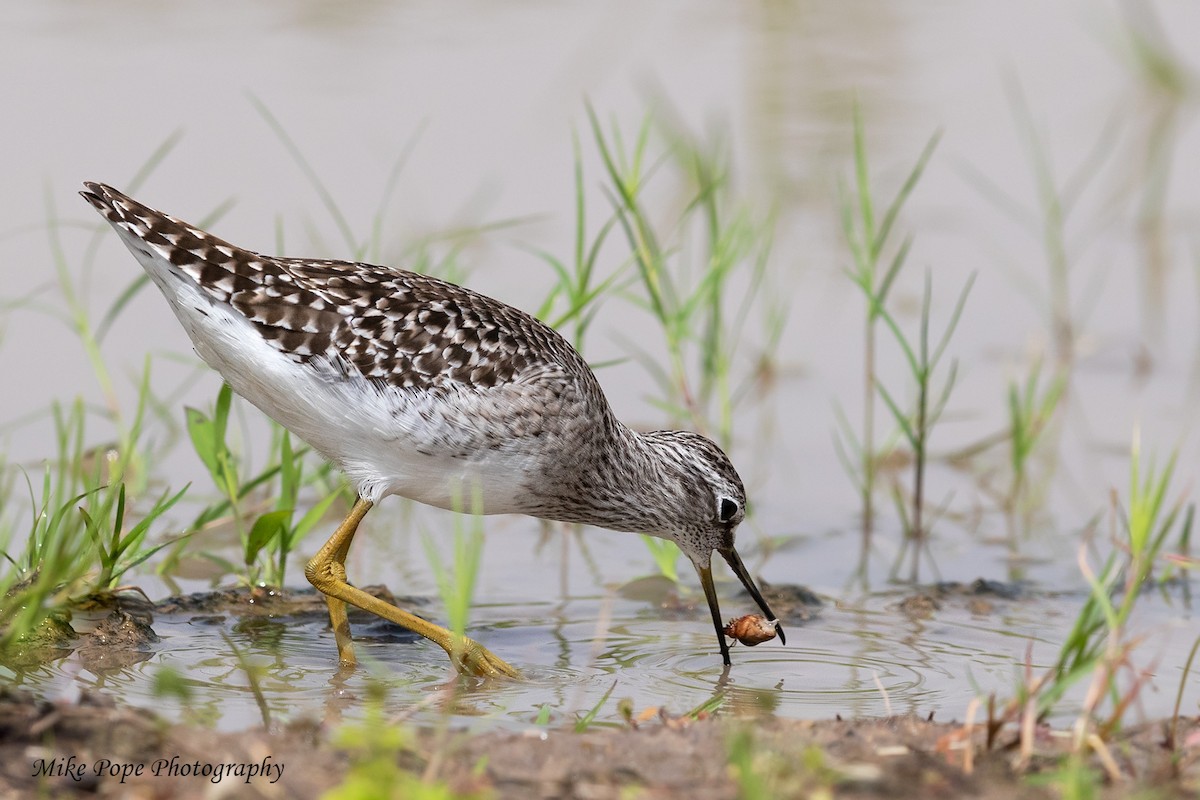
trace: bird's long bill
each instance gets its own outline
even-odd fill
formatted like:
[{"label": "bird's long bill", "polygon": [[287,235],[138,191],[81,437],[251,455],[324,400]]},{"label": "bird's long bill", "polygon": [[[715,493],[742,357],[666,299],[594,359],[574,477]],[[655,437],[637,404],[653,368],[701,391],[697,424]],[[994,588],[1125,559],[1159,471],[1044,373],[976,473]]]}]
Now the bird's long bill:
[{"label": "bird's long bill", "polygon": [[[731,662],[718,600],[712,576],[711,565],[702,566],[698,564],[695,565],[710,610],[721,651],[723,663],[728,666]],[[786,644],[786,638],[783,630],[735,550],[720,553],[734,573],[763,612],[774,624],[781,643]]]},{"label": "bird's long bill", "polygon": [[723,662],[725,666],[731,665],[728,645],[724,632],[724,627],[712,575],[711,565],[703,566],[695,564],[712,617],[721,651]]}]

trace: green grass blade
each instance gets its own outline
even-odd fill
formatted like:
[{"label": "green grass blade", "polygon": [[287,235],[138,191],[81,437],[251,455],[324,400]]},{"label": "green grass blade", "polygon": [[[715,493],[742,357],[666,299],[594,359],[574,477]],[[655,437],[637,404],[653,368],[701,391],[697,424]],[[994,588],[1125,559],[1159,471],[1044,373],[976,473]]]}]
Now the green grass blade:
[{"label": "green grass blade", "polygon": [[942,136],[942,130],[939,129],[932,135],[919,156],[911,171],[887,210],[880,225],[873,250],[877,254],[887,239],[899,213],[922,176],[925,169],[939,143]]},{"label": "green grass blade", "polygon": [[350,251],[357,252],[359,247],[352,229],[336,202],[332,194],[320,179],[317,173],[280,121],[254,93],[247,93],[248,99],[283,145],[307,179],[329,213]]},{"label": "green grass blade", "polygon": [[606,703],[616,688],[619,681],[615,680],[609,688],[601,697],[595,705],[581,718],[575,723],[574,730],[577,733],[582,733],[587,731],[595,720],[604,704]]}]

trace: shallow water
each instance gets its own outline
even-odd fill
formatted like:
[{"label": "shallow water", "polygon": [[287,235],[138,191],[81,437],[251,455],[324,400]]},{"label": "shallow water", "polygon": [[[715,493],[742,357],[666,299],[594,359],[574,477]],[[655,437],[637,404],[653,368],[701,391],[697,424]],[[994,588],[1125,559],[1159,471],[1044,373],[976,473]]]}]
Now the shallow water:
[{"label": "shallow water", "polygon": [[[457,723],[473,728],[530,725],[548,703],[552,721],[574,723],[612,691],[597,720],[602,724],[617,719],[617,702],[628,699],[635,714],[658,707],[679,715],[718,698],[723,712],[744,715],[767,713],[796,718],[850,717],[900,712],[959,719],[975,695],[994,691],[1002,701],[1014,692],[1028,646],[1035,671],[1048,666],[1082,596],[988,598],[990,611],[969,608],[964,597],[945,597],[931,619],[912,618],[899,610],[900,595],[883,593],[825,607],[807,623],[785,622],[790,644],[769,643],[753,648],[733,647],[733,669],[724,674],[703,607],[666,614],[657,606],[605,596],[574,597],[551,604],[488,604],[475,610],[472,634],[523,671],[524,681],[451,681],[443,652],[387,625],[355,625],[360,668],[349,672],[335,668],[336,653],[326,622],[318,615],[240,618],[230,614],[159,614],[154,627],[161,639],[142,662],[126,668],[91,671],[72,655],[49,667],[6,673],[19,684],[53,697],[72,697],[79,689],[98,689],[174,718],[204,720],[233,731],[257,723],[313,718],[329,721],[359,717],[374,684],[388,687],[388,709],[433,721],[450,709]],[[1188,640],[1186,615],[1169,604],[1148,599],[1142,621],[1149,622],[1161,679],[1142,698],[1147,715],[1164,714],[1173,700]],[[154,694],[154,674],[165,665],[181,673],[193,696],[187,704]],[[266,711],[255,701],[252,682],[262,691]],[[1073,705],[1066,703],[1056,718],[1067,721]],[[746,605],[746,599],[725,597],[726,606]],[[1176,630],[1153,630],[1165,624]]]},{"label": "shallow water", "polygon": [[[738,542],[752,570],[771,583],[808,585],[828,602],[816,618],[789,627],[789,644],[734,649],[734,668],[724,685],[708,616],[622,597],[618,587],[654,568],[637,538],[589,529],[580,545],[524,519],[492,519],[471,631],[534,680],[475,689],[459,699],[461,720],[523,725],[547,702],[559,720],[584,712],[618,681],[600,720],[615,720],[617,699],[684,712],[725,690],[727,708],[802,717],[903,712],[958,717],[979,691],[1011,695],[1032,643],[1032,665],[1048,665],[1087,591],[1076,562],[1083,529],[1127,486],[1129,441],[1137,423],[1146,453],[1180,451],[1174,497],[1196,484],[1193,424],[1200,363],[1195,257],[1200,208],[1197,55],[1186,32],[1200,30],[1200,9],[1190,2],[1153,5],[1190,76],[1175,96],[1134,68],[1120,42],[1145,19],[1136,5],[1009,3],[1003,9],[943,2],[910,10],[864,3],[518,5],[296,4],[288,8],[103,6],[51,3],[6,6],[0,40],[9,73],[41,77],[0,83],[0,102],[9,112],[0,268],[3,272],[0,419],[8,461],[35,467],[52,447],[45,410],[54,399],[101,398],[76,337],[21,298],[60,308],[45,231],[47,193],[62,219],[67,258],[80,260],[95,220],[72,193],[84,178],[123,184],[174,129],[185,134],[137,196],[184,219],[198,220],[232,195],[238,202],[214,227],[220,236],[259,250],[275,250],[277,222],[286,252],[346,256],[346,247],[305,177],[244,94],[252,91],[281,119],[360,236],[369,228],[388,167],[424,125],[383,229],[385,261],[423,234],[481,220],[528,219],[465,250],[470,285],[528,309],[537,307],[553,275],[522,246],[568,252],[572,237],[571,124],[581,130],[590,187],[599,185],[599,167],[586,135],[582,98],[631,129],[660,97],[695,129],[714,119],[729,130],[741,188],[761,205],[782,209],[770,280],[789,311],[774,389],[739,409],[732,452],[755,506]],[[852,421],[861,417],[861,299],[839,271],[849,260],[838,231],[837,177],[849,175],[850,98],[862,101],[873,169],[889,197],[934,129],[945,136],[901,223],[916,236],[909,267],[893,296],[911,326],[925,268],[933,271],[936,330],[970,272],[979,276],[948,354],[960,360],[961,378],[933,443],[934,454],[952,453],[1004,428],[1006,383],[1052,349],[1036,188],[1012,97],[1023,92],[1062,183],[1085,166],[1066,220],[1072,309],[1079,335],[1070,393],[1035,467],[1046,498],[1027,531],[1014,536],[992,488],[1007,486],[1003,448],[962,469],[935,460],[928,476],[931,503],[949,507],[937,524],[922,579],[1026,581],[1027,594],[975,616],[956,598],[927,620],[911,620],[895,607],[907,590],[888,581],[899,552],[900,526],[886,496],[862,577],[857,493],[834,452],[835,402]],[[360,652],[373,666],[339,678],[331,639],[318,620],[247,626],[169,618],[155,624],[162,641],[139,666],[94,676],[70,659],[14,680],[55,696],[96,685],[130,703],[181,713],[151,691],[155,670],[170,664],[195,683],[198,701],[222,727],[244,727],[262,716],[223,632],[257,666],[273,717],[358,715],[371,674],[386,678],[397,710],[426,697],[447,678],[442,653],[422,643],[364,642]],[[210,372],[193,379],[188,342],[160,298],[144,291],[117,321],[103,350],[120,377],[154,353],[156,386],[185,388],[175,404],[208,405],[218,384]],[[383,582],[399,594],[438,595],[419,535],[453,529],[452,515],[428,510],[409,516],[389,499],[350,555],[356,583]],[[1140,665],[1155,668],[1139,713],[1168,715],[1197,623],[1185,593],[1147,594],[1137,616]],[[585,355],[596,364],[628,356],[627,341],[656,343],[659,332],[632,304],[612,299],[600,311]],[[649,375],[632,359],[598,373],[621,416],[636,425],[662,425]],[[98,316],[135,275],[136,264],[106,235],[86,291]],[[198,461],[180,446],[162,463],[162,481],[208,485]],[[900,355],[882,346],[881,381],[903,386]],[[1087,154],[1111,123],[1107,156],[1090,167]],[[1090,563],[1109,551],[1107,518],[1102,516]],[[725,617],[753,610],[728,587]],[[981,175],[1013,199],[996,203],[981,188]],[[700,597],[693,576],[683,574],[684,605]],[[149,574],[137,580],[156,598],[169,590]],[[604,195],[589,194],[597,226],[604,219]],[[118,380],[118,396],[129,406],[136,382]],[[1184,705],[1194,710],[1200,689],[1193,678]],[[98,421],[89,430],[97,443],[110,433]]]},{"label": "shallow water", "polygon": [[[616,721],[619,701],[629,700],[635,714],[658,707],[679,715],[719,698],[722,712],[744,715],[767,713],[794,718],[848,717],[900,713],[961,719],[973,697],[994,692],[1001,701],[1015,694],[1027,655],[1036,674],[1049,666],[1086,593],[1049,593],[1035,584],[1000,586],[1018,591],[1016,597],[928,592],[939,604],[927,618],[906,613],[901,605],[911,590],[881,590],[866,594],[829,585],[824,607],[780,614],[789,642],[732,648],[733,669],[724,673],[702,596],[686,577],[681,598],[650,579],[637,591],[623,587],[619,554],[598,541],[594,558],[604,569],[602,593],[590,580],[564,593],[548,585],[546,575],[574,575],[578,552],[562,566],[560,554],[547,547],[531,560],[537,540],[512,530],[491,541],[470,629],[473,636],[523,671],[524,681],[453,680],[443,651],[385,623],[354,623],[360,668],[349,672],[336,668],[336,650],[324,616],[238,617],[235,613],[159,614],[153,627],[162,640],[149,648],[146,660],[126,668],[92,671],[74,654],[46,667],[2,674],[49,697],[72,698],[80,689],[99,689],[173,718],[202,720],[233,731],[257,723],[313,718],[330,722],[360,717],[374,686],[386,686],[389,711],[432,722],[450,713],[456,724],[474,728],[530,726],[547,704],[553,721],[571,724],[603,700],[599,724]],[[1142,652],[1157,662],[1157,679],[1142,696],[1140,708],[1149,718],[1169,714],[1195,628],[1191,611],[1176,592],[1143,597],[1134,629],[1148,637]],[[181,674],[193,695],[187,703],[155,694],[155,674],[166,665]],[[727,618],[753,609],[753,603],[731,582],[722,586],[722,607]],[[379,543],[363,541],[357,574],[371,575],[366,559],[384,549]],[[432,619],[445,619],[436,600],[423,600],[411,608]],[[1077,693],[1056,711],[1055,720],[1066,723],[1076,709]],[[626,565],[626,574],[647,568],[635,558]],[[250,674],[263,695],[266,711],[257,703]],[[393,575],[406,570],[384,566],[377,571]],[[437,593],[417,580],[424,598]]]}]

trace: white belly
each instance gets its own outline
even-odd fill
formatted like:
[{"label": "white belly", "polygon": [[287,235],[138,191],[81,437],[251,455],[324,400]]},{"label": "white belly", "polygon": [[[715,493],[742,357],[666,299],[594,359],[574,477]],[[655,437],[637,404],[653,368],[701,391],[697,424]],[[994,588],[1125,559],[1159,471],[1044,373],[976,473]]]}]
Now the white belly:
[{"label": "white belly", "polygon": [[260,336],[251,323],[231,308],[208,298],[191,282],[151,268],[150,273],[171,304],[202,359],[220,373],[236,392],[343,469],[361,496],[375,502],[392,493],[443,508],[489,514],[520,513],[524,488],[535,467],[534,459],[508,449],[444,447],[444,439],[461,440],[444,405],[425,394],[383,390],[356,373],[340,370],[322,360],[303,364],[286,357]]}]

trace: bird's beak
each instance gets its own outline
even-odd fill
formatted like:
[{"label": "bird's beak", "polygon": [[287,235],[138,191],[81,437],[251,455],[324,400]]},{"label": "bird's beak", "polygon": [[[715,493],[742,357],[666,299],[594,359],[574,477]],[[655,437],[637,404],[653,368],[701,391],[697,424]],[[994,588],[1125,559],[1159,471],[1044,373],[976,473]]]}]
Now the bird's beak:
[{"label": "bird's beak", "polygon": [[[723,558],[765,615],[774,625],[781,643],[786,644],[786,638],[782,628],[746,569],[735,549],[731,548],[727,551],[720,551]],[[704,566],[695,564],[710,611],[721,650],[723,662],[727,666],[731,664],[728,647],[724,633],[724,626],[713,581],[711,564]]]}]

